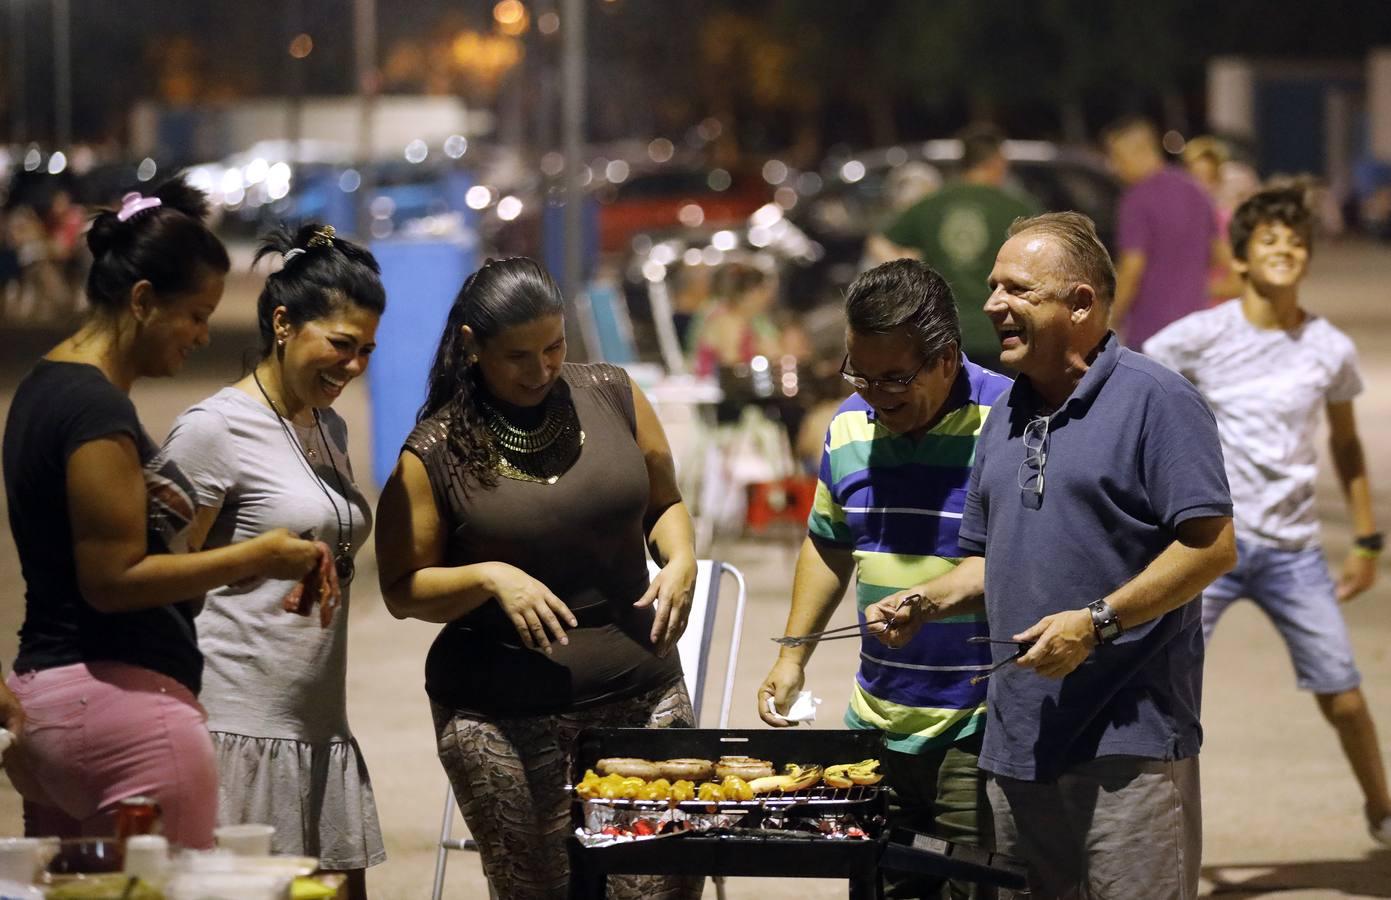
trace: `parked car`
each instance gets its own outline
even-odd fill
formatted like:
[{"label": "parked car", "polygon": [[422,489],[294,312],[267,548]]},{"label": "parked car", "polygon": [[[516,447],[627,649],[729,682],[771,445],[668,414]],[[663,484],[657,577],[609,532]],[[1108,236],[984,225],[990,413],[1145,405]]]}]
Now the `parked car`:
[{"label": "parked car", "polygon": [[[859,271],[866,237],[887,226],[895,212],[890,188],[892,174],[912,164],[943,182],[959,174],[962,149],[960,140],[946,139],[834,156],[821,175],[798,179],[800,197],[788,217],[825,249],[825,256],[815,271],[805,273],[807,288],[842,290]],[[1098,154],[1084,149],[1065,147],[1050,142],[1009,140],[1002,148],[1010,162],[1010,177],[1015,188],[1032,196],[1045,211],[1077,210],[1093,218],[1104,243],[1111,247],[1115,231],[1115,212],[1121,189]]]},{"label": "parked car", "polygon": [[618,252],[626,249],[633,236],[641,232],[687,227],[713,227],[742,224],[753,213],[772,199],[772,188],[757,174],[704,168],[668,167],[635,175],[617,184],[608,183],[598,188],[600,245],[603,252]]}]

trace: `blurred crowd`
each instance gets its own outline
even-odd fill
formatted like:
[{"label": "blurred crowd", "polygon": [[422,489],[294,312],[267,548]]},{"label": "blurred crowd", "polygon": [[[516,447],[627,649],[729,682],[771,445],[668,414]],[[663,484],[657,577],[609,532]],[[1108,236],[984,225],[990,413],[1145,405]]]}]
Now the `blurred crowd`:
[{"label": "blurred crowd", "polygon": [[[814,481],[827,424],[849,391],[836,366],[844,336],[839,318],[819,316],[821,308],[839,309],[839,291],[831,291],[825,303],[808,303],[796,281],[796,267],[774,248],[720,254],[715,264],[691,257],[669,268],[673,315],[690,373],[717,380],[724,398],[715,411],[729,495],[757,502],[763,481],[783,485],[788,522],[806,519],[795,503],[798,483]],[[1162,145],[1159,130],[1142,118],[1120,121],[1104,134],[1097,169],[1116,185],[1102,207],[1087,212],[1112,226],[1107,237],[1122,273],[1117,329],[1137,348],[1149,334],[1182,316],[1239,295],[1242,283],[1233,268],[1228,229],[1234,209],[1263,185],[1254,168],[1220,138],[1206,135],[1189,139],[1179,149]],[[888,164],[873,208],[864,216],[866,232],[849,262],[855,274],[884,261],[906,257],[927,261],[949,281],[958,304],[965,354],[977,364],[1012,374],[999,363],[999,338],[983,310],[990,270],[1013,220],[1075,206],[1076,199],[1038,188],[1038,174],[1018,171],[1005,136],[991,125],[972,125],[957,135],[961,154],[946,178],[939,167],[913,159]],[[1303,188],[1325,231],[1339,230],[1322,190],[1313,179],[1273,179]],[[739,529],[759,517],[759,511],[736,504],[723,507],[717,527]],[[789,213],[789,219],[813,228],[812,215]]]},{"label": "blurred crowd", "polygon": [[[659,168],[596,188],[605,250],[631,259],[627,271],[641,271],[642,251],[685,233],[690,248],[660,268],[670,294],[672,323],[687,372],[718,383],[724,398],[713,413],[723,444],[751,446],[777,459],[748,476],[811,478],[819,460],[825,424],[848,390],[834,364],[844,337],[836,314],[842,292],[854,276],[877,263],[904,256],[925,260],[945,275],[958,299],[967,356],[987,367],[998,367],[996,334],[981,310],[989,268],[1011,220],[1041,212],[1078,208],[1096,220],[1103,238],[1124,261],[1121,211],[1134,183],[1162,170],[1201,190],[1215,242],[1223,244],[1232,210],[1260,186],[1260,179],[1240,148],[1218,137],[1202,135],[1174,144],[1144,122],[1137,143],[1103,137],[1101,151],[1010,139],[990,125],[969,125],[952,140],[838,157],[833,153],[820,172],[794,172],[775,160],[764,166],[763,178],[702,169]],[[81,235],[91,214],[72,195],[96,195],[61,187],[13,194],[0,207],[0,319],[10,322],[66,322],[82,310],[82,281],[90,262]],[[1227,249],[1202,262],[1208,275],[1202,303],[1230,298],[1239,288]],[[661,184],[677,192],[653,206],[673,213],[672,226],[642,225],[625,203],[625,192],[650,205]],[[1343,224],[1336,198],[1311,180],[1305,185],[1324,231],[1337,234]],[[512,233],[484,229],[483,240],[494,255],[536,254],[539,249]],[[738,246],[717,253],[710,240],[732,228]],[[704,207],[704,228],[686,228],[692,205]],[[647,280],[647,275],[628,276],[629,305]],[[1141,283],[1132,325],[1148,317]],[[645,324],[641,301],[631,310],[640,330]],[[933,156],[933,144],[960,148]],[[732,509],[730,525],[744,512]],[[1199,300],[1179,304],[1190,311]]]},{"label": "blurred crowd", "polygon": [[68,191],[55,190],[43,203],[18,203],[7,208],[0,207],[0,320],[62,322],[72,317],[82,306],[82,286],[90,260],[83,237],[89,215],[87,210],[75,202]]}]

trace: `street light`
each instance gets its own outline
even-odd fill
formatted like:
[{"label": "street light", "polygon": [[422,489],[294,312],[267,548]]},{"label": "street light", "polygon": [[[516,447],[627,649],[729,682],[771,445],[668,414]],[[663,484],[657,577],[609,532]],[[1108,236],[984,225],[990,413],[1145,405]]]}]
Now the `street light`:
[{"label": "street light", "polygon": [[312,38],[308,33],[300,33],[293,38],[289,46],[289,52],[290,56],[298,60],[302,60],[308,57],[312,51],[314,46]]},{"label": "street light", "polygon": [[370,233],[371,216],[366,202],[372,194],[374,176],[371,160],[374,137],[374,107],[379,85],[379,74],[377,70],[377,39],[376,0],[354,0],[353,8],[354,14],[355,73],[359,100],[359,112],[358,157],[362,167],[359,200],[357,207],[357,236],[365,241]]},{"label": "street light", "polygon": [[23,143],[26,137],[27,125],[26,120],[27,98],[25,82],[25,67],[24,42],[22,34],[24,20],[21,0],[9,0],[9,30],[6,48],[10,58],[10,86],[11,100],[10,104],[11,124],[10,141],[17,145]]},{"label": "street light", "polygon": [[583,216],[584,190],[581,178],[584,131],[584,104],[587,91],[586,40],[586,0],[562,0],[561,20],[564,25],[562,37],[562,110],[563,148],[566,171],[566,201],[563,214],[564,254],[562,285],[567,304],[575,304],[583,285]]},{"label": "street light", "polygon": [[501,0],[493,7],[493,16],[500,32],[509,36],[516,37],[525,33],[530,23],[529,13],[523,3],[518,0]]},{"label": "street light", "polygon": [[72,139],[71,24],[69,0],[54,0],[52,9],[53,23],[55,111],[55,141],[58,148],[68,148]]}]

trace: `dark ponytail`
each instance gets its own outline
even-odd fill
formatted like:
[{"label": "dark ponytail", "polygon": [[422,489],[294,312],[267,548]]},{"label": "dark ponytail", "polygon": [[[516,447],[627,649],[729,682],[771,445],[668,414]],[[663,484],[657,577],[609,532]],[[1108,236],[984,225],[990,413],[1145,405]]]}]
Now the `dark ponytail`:
[{"label": "dark ponytail", "polygon": [[128,303],[132,287],[141,280],[149,281],[157,294],[166,297],[195,291],[206,271],[224,275],[231,267],[225,247],[204,223],[209,209],[206,196],[179,177],[165,183],[150,196],[126,195],[122,209],[104,210],[95,216],[86,237],[93,261],[87,280],[87,297],[94,310],[108,314],[119,312]]},{"label": "dark ponytail", "polygon": [[466,279],[454,301],[429,376],[426,401],[418,412],[417,422],[438,414],[448,418],[448,441],[467,475],[486,488],[496,485],[493,444],[480,413],[476,399],[480,390],[479,377],[461,332],[466,324],[480,347],[505,330],[551,315],[564,315],[564,299],[554,280],[539,263],[529,258],[519,257],[489,261]]},{"label": "dark ponytail", "polygon": [[293,232],[284,225],[262,236],[255,262],[269,255],[279,255],[283,261],[281,268],[267,278],[257,302],[257,312],[261,358],[271,355],[275,342],[273,316],[275,309],[284,306],[289,323],[296,327],[325,317],[346,303],[379,315],[385,311],[386,297],[380,278],[380,267],[373,255],[364,247],[336,236],[331,226],[308,222]]}]

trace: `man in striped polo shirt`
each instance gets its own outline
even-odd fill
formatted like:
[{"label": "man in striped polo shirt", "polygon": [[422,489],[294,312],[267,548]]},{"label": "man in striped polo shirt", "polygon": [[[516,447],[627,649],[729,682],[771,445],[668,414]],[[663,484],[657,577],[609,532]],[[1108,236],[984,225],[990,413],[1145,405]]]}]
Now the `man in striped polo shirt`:
[{"label": "man in striped polo shirt", "polygon": [[[886,263],[861,275],[849,288],[846,303],[848,351],[840,371],[857,390],[842,404],[829,427],[808,534],[798,558],[786,636],[822,631],[853,579],[861,623],[866,608],[882,598],[951,570],[962,556],[956,542],[978,435],[995,399],[1008,390],[1012,381],[969,362],[960,351],[960,330],[953,296],[947,282],[925,263],[905,259]],[[990,818],[977,762],[984,719],[985,685],[971,686],[970,677],[990,667],[990,648],[966,640],[989,633],[983,615],[971,614],[925,626],[907,646],[892,650],[868,635],[862,639],[861,662],[845,722],[851,728],[882,730],[886,746],[881,765],[895,796],[894,823],[963,843],[988,844]],[[803,685],[805,666],[816,644],[784,648],[759,693],[759,713],[771,726],[789,725],[782,715]],[[941,885],[919,878],[887,885],[889,897],[941,897]],[[975,897],[972,886],[952,883],[950,897]]]}]

